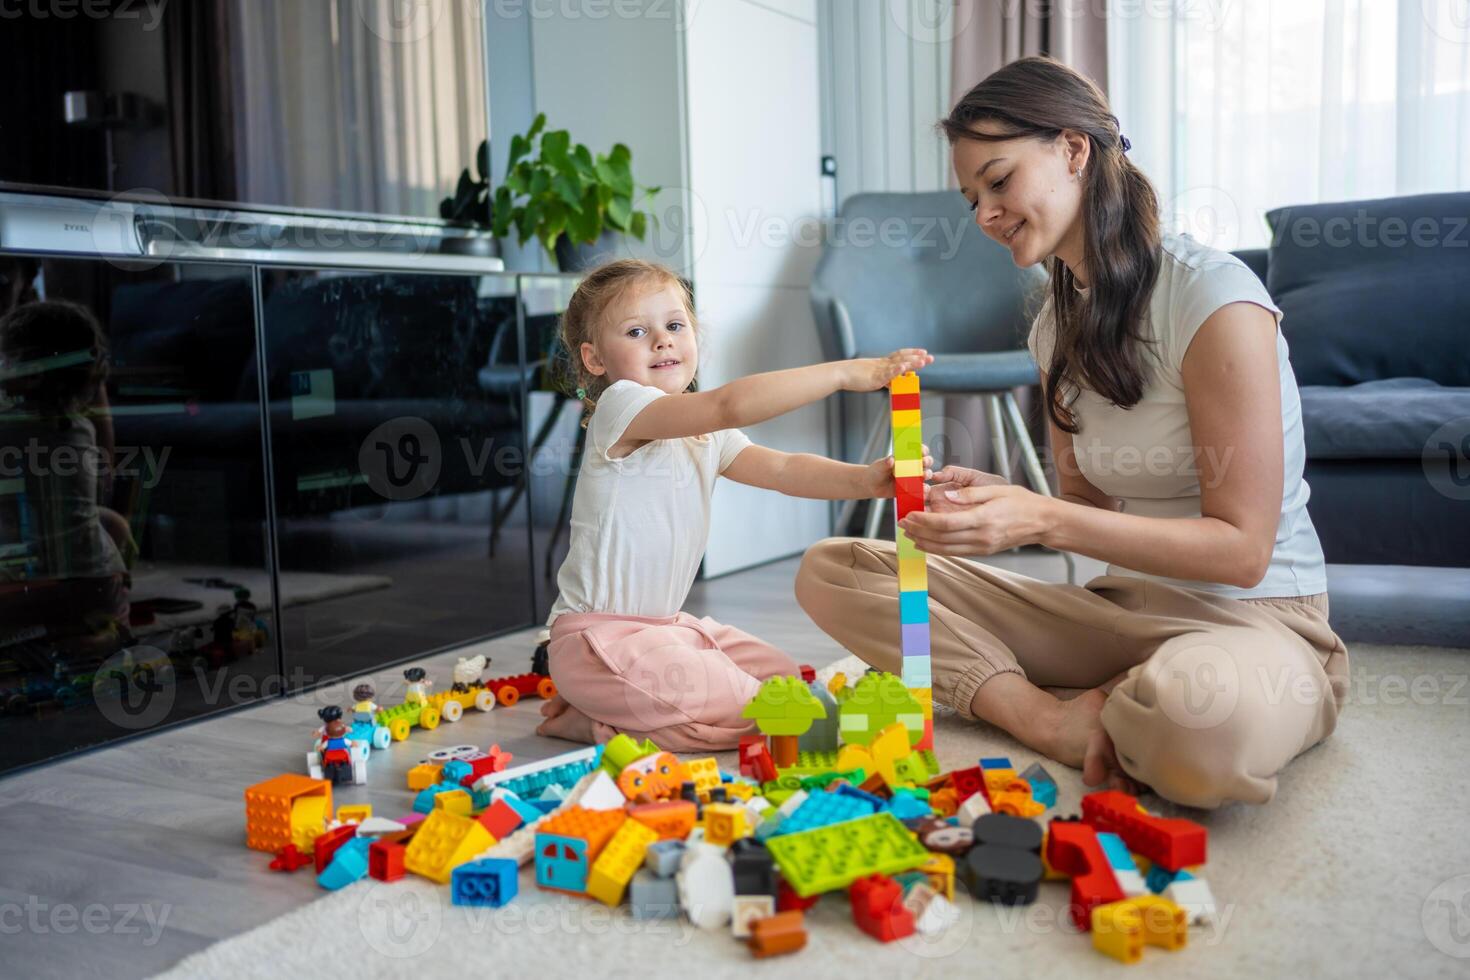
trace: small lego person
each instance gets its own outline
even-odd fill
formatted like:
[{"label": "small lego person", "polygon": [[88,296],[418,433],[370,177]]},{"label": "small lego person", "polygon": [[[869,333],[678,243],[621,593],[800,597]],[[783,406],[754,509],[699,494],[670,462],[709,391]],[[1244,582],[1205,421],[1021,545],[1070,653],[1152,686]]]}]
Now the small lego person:
[{"label": "small lego person", "polygon": [[353,691],[354,706],[353,704],[354,721],[358,723],[372,723],[379,709],[374,699],[376,694],[375,689],[372,684],[364,683],[356,686]]},{"label": "small lego person", "polygon": [[433,682],[426,679],[426,671],[420,667],[411,667],[404,671],[403,677],[409,682],[404,699],[405,703],[414,702],[423,703],[427,701],[428,692]]},{"label": "small lego person", "polygon": [[334,784],[350,784],[353,778],[350,747],[347,737],[349,729],[342,719],[343,712],[339,706],[329,705],[319,710],[318,715],[324,724],[319,733],[318,751],[320,755],[323,776]]}]

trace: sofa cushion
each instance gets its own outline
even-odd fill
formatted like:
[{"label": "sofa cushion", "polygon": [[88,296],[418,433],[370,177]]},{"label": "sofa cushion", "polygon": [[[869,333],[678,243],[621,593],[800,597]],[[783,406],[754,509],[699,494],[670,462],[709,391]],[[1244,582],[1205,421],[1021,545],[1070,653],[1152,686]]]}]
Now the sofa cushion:
[{"label": "sofa cushion", "polygon": [[1399,378],[1347,386],[1304,386],[1300,389],[1306,452],[1310,459],[1418,458],[1424,454],[1427,441],[1445,422],[1470,417],[1470,388],[1447,388],[1425,378]]},{"label": "sofa cushion", "polygon": [[1301,385],[1348,385],[1394,377],[1425,377],[1447,386],[1470,387],[1470,357],[1466,356],[1466,338],[1470,323],[1470,192],[1463,192],[1284,207],[1266,214],[1272,231],[1266,285],[1285,315],[1281,326],[1291,346],[1293,367]]}]

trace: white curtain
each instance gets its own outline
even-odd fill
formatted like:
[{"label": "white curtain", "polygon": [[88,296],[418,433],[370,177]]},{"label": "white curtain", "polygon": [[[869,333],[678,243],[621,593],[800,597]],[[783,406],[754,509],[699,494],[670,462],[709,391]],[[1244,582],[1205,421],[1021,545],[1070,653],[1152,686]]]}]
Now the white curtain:
[{"label": "white curtain", "polygon": [[232,0],[233,70],[235,76],[238,186],[243,200],[313,208],[437,218],[440,198],[452,193],[462,168],[474,168],[474,154],[487,129],[481,0]]},{"label": "white curtain", "polygon": [[1166,225],[1220,249],[1258,247],[1267,244],[1266,211],[1283,205],[1470,189],[1470,4],[1458,0],[1109,0],[1109,95],[1133,148],[1130,154],[1157,185]]}]

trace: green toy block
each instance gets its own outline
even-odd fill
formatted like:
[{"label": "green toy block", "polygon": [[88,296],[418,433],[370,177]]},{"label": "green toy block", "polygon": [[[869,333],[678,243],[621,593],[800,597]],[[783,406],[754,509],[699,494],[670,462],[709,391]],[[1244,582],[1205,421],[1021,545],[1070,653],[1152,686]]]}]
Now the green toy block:
[{"label": "green toy block", "polygon": [[605,744],[600,767],[616,780],[626,766],[637,760],[662,751],[657,745],[647,738],[640,744],[626,734],[620,732]]},{"label": "green toy block", "polygon": [[863,676],[856,684],[839,694],[839,723],[843,742],[849,744],[868,745],[884,727],[895,722],[902,723],[908,731],[910,745],[917,745],[924,737],[923,708],[898,676],[885,672],[871,672]]},{"label": "green toy block", "polygon": [[859,878],[873,874],[893,874],[918,867],[930,859],[930,852],[890,812],[879,813],[814,829],[767,839],[766,845],[783,877],[799,897],[804,897],[846,887]]},{"label": "green toy block", "polygon": [[767,736],[800,736],[810,728],[815,720],[827,717],[827,711],[800,677],[776,676],[768,679],[762,684],[753,700],[746,705],[742,712],[742,717],[756,721],[758,729]]}]

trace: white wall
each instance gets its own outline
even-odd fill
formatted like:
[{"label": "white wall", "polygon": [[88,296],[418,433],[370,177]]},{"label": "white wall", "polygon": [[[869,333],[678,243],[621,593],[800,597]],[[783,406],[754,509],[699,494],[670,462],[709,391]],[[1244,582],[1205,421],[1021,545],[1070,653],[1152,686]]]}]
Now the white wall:
[{"label": "white wall", "polygon": [[[819,84],[815,3],[704,0],[687,4],[684,62],[687,90],[688,168],[694,232],[693,269],[697,303],[709,326],[702,378],[711,386],[739,376],[821,361],[808,296],[811,270],[819,256],[818,223],[821,209]],[[827,505],[822,502],[788,498],[723,481],[717,491],[705,574],[716,575],[801,551],[828,533]],[[756,442],[790,452],[826,453],[824,406],[813,405],[746,430]]]}]

